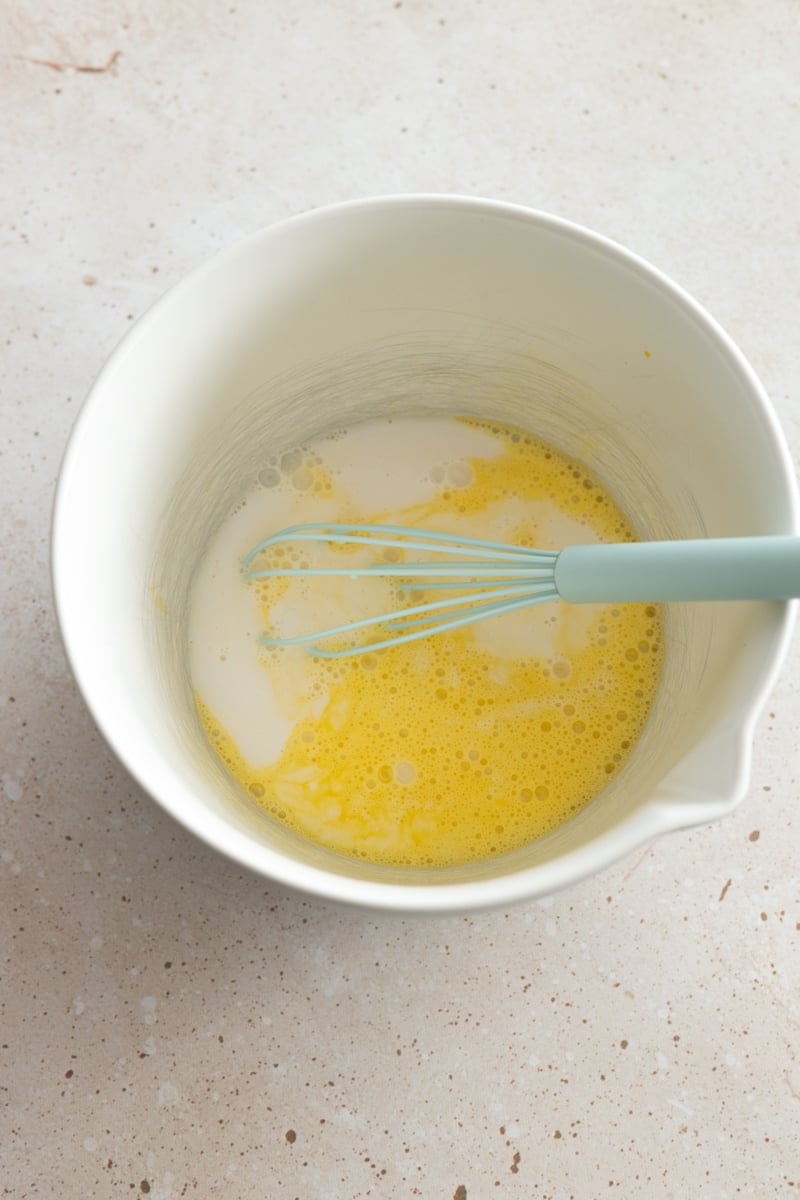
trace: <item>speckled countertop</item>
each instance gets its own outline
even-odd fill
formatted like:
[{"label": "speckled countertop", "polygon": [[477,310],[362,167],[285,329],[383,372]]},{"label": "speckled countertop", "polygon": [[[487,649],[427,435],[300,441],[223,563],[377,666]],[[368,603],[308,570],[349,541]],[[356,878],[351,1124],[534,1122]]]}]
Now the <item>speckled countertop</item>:
[{"label": "speckled countertop", "polygon": [[426,1199],[800,1196],[800,751],[799,640],[758,728],[750,795],[732,819],[664,839],[610,872],[545,902],[476,918],[421,921],[344,912],[271,888],[195,842],[137,789],[105,748],[69,676],[54,623],[47,568],[49,510],[59,459],[81,400],[112,347],[161,292],[215,250],[273,220],[333,200],[385,191],[458,191],[514,200],[565,215],[622,241],[674,276],[712,310],[748,355],[773,399],[795,456],[800,450],[800,71],[800,13],[794,0],[612,3],[466,0],[256,0],[75,3],[24,0],[2,13],[2,234],[2,666],[0,670],[2,949],[0,1192],[15,1197],[187,1196],[318,1200],[419,1196]]}]

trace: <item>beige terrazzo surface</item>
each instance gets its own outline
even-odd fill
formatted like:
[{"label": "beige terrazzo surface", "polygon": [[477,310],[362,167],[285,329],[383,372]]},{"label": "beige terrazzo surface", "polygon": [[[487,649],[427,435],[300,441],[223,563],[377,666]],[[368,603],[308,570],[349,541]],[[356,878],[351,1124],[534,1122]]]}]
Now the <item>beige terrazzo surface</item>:
[{"label": "beige terrazzo surface", "polygon": [[60,456],[80,402],[112,347],[163,290],[213,252],[274,219],[342,198],[388,191],[457,191],[505,198],[563,214],[620,240],[671,274],[710,308],[746,352],[773,398],[796,460],[800,445],[800,12],[795,2],[619,3],[453,0],[330,0],[64,4],[24,1],[1,10],[2,456],[0,738],[0,931],[2,936],[0,1194],[16,1197],[188,1196],[317,1200],[418,1196],[430,1200],[759,1197],[800,1195],[800,993],[799,642],[758,726],[751,793],[732,819],[662,840],[636,858],[550,901],[484,916],[420,922],[344,912],[273,889],[197,844],[136,788],[105,748],[70,678],[55,628],[47,571],[49,509]]}]

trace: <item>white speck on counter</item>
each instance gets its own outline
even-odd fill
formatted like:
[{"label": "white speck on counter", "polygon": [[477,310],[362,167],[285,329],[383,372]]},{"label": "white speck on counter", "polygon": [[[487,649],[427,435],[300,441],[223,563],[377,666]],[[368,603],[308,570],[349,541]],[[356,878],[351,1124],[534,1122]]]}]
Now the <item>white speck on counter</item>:
[{"label": "white speck on counter", "polygon": [[13,803],[17,802],[22,799],[23,791],[21,784],[15,779],[7,773],[3,773],[2,778],[3,789],[7,799]]},{"label": "white speck on counter", "polygon": [[159,1085],[157,1093],[157,1103],[159,1107],[171,1107],[177,1104],[180,1100],[180,1096],[177,1088],[170,1081],[165,1081]]}]

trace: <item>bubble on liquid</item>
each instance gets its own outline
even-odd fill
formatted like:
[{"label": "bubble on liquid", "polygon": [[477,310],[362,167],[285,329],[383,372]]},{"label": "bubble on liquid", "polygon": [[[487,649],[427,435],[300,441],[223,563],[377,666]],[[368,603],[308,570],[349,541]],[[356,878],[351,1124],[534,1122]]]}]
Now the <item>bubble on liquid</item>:
[{"label": "bubble on liquid", "polygon": [[447,478],[450,484],[458,488],[466,488],[474,481],[474,472],[472,466],[467,462],[458,462],[451,465],[447,471]]},{"label": "bubble on liquid", "polygon": [[274,467],[268,467],[259,472],[257,477],[260,484],[265,488],[274,488],[280,483],[281,477],[280,471]]},{"label": "bubble on liquid", "polygon": [[558,679],[565,680],[570,677],[572,670],[572,665],[570,660],[565,657],[558,657],[551,665],[552,674]]},{"label": "bubble on liquid", "polygon": [[313,475],[307,468],[301,467],[292,475],[292,485],[299,491],[303,491],[307,490],[312,486],[313,480]]},{"label": "bubble on liquid", "polygon": [[412,763],[405,761],[401,761],[395,764],[394,773],[394,778],[397,783],[404,785],[409,785],[414,783],[417,777],[417,772],[415,767]]},{"label": "bubble on liquid", "polygon": [[292,450],[283,454],[280,461],[280,468],[284,475],[291,476],[302,466],[303,458],[301,450]]}]

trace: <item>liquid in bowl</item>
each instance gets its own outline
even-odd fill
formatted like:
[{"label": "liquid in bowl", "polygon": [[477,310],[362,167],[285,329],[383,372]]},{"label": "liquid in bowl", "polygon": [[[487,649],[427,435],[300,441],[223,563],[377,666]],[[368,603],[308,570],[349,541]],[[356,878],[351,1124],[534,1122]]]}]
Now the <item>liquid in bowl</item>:
[{"label": "liquid in bowl", "polygon": [[[291,524],[334,520],[400,524],[553,549],[580,542],[636,540],[635,528],[597,478],[582,465],[523,429],[474,417],[423,416],[371,420],[310,442],[265,463],[255,486],[219,530],[202,561],[193,591],[189,625],[190,661],[196,709],[210,747],[250,800],[299,834],[345,856],[391,866],[438,867],[477,862],[512,852],[559,827],[596,797],[629,759],[651,712],[663,666],[663,618],[658,606],[541,605],[406,645],[346,660],[323,660],[301,647],[266,647],[258,641],[263,631],[289,636],[393,608],[390,585],[383,580],[277,579],[247,583],[238,568],[246,552],[263,537]],[[353,566],[374,560],[375,550],[351,550]],[[316,552],[305,547],[286,560],[300,565]]]}]

